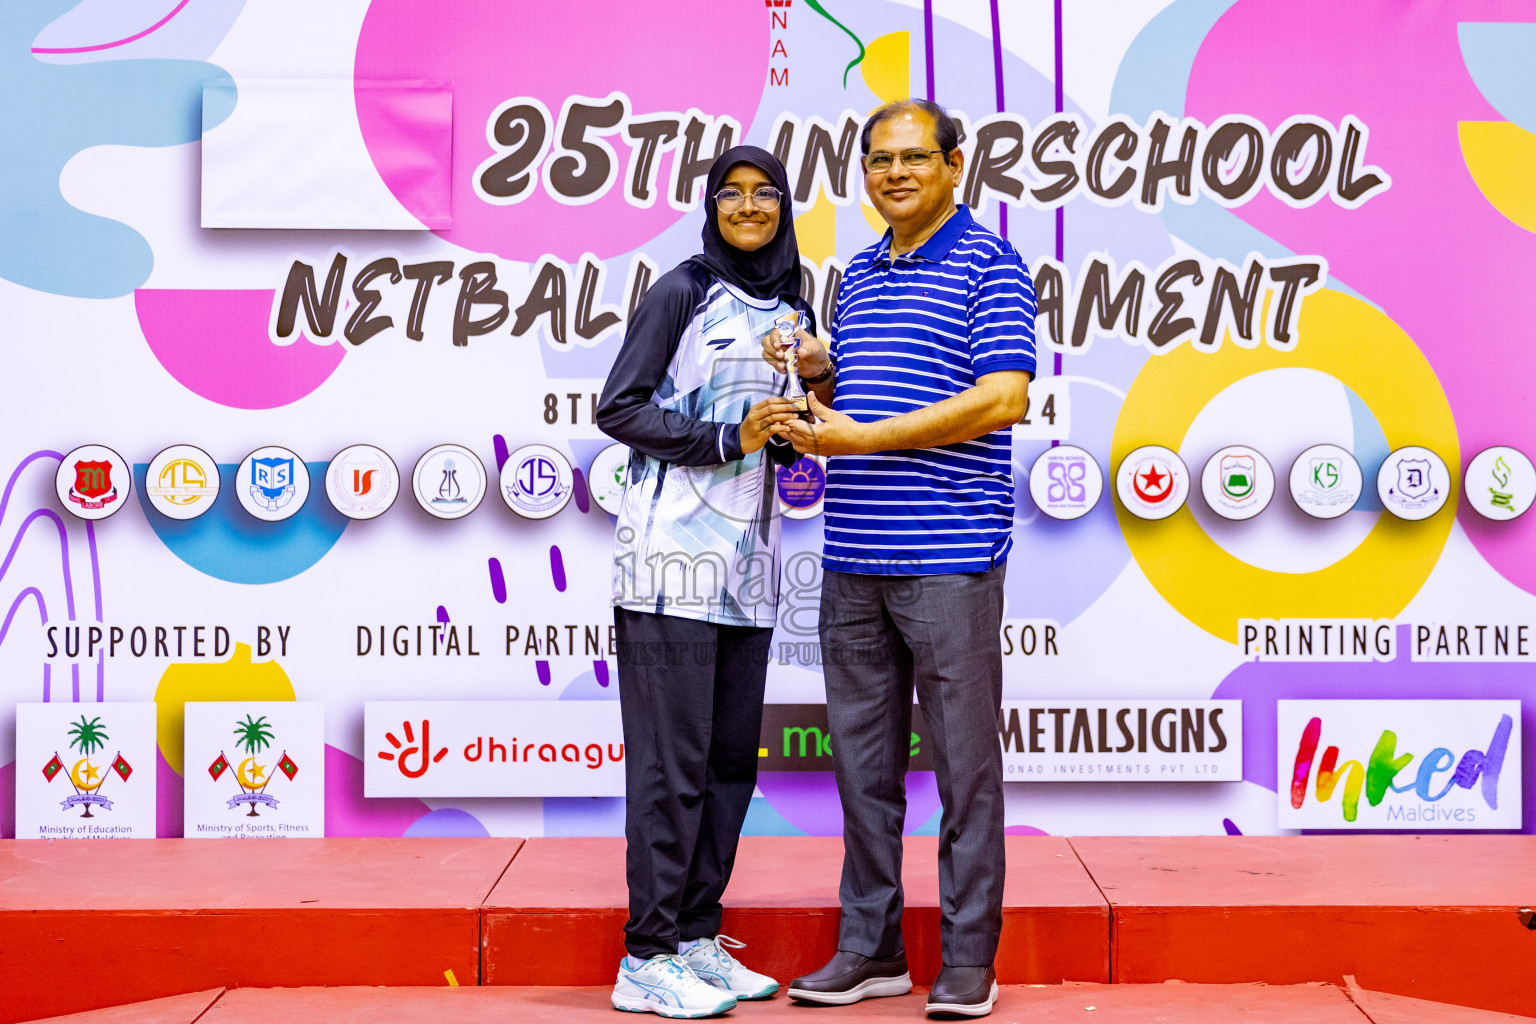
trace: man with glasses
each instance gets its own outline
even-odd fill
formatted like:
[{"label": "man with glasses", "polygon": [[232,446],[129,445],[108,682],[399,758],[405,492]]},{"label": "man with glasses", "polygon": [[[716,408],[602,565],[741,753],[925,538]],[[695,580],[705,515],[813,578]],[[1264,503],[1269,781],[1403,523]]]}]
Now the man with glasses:
[{"label": "man with glasses", "polygon": [[[799,334],[798,368],[817,423],[792,422],[787,436],[797,451],[828,456],[820,635],[835,772],[844,814],[845,856],[840,893],[842,912],[838,954],[823,968],[791,982],[791,997],[830,1005],[911,990],[900,928],[902,835],[914,687],[924,711],[943,808],[939,852],[943,968],[928,997],[927,1012],[978,1017],[990,1012],[997,993],[993,963],[1000,933],[1004,867],[1002,770],[996,723],[1001,697],[1000,627],[1014,504],[1010,427],[1022,417],[1035,364],[1033,285],[1017,251],[954,202],[963,167],[956,127],[942,107],[928,101],[906,99],[873,112],[861,133],[865,190],[890,230],[847,267],[835,311],[832,351],[806,331]],[[764,357],[782,370],[779,347],[765,338]]]}]

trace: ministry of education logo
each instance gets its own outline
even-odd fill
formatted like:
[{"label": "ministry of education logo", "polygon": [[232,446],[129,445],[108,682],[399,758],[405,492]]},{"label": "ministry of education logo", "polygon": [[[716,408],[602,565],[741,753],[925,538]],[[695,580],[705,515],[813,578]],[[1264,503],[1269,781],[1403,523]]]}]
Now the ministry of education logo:
[{"label": "ministry of education logo", "polygon": [[1335,519],[1354,509],[1363,491],[1363,476],[1360,466],[1351,453],[1343,448],[1332,444],[1319,444],[1304,450],[1292,464],[1289,474],[1289,487],[1295,504],[1309,516],[1320,519]]},{"label": "ministry of education logo", "polygon": [[588,467],[587,482],[591,498],[603,511],[615,516],[619,515],[627,474],[630,451],[627,445],[616,443],[601,450]]},{"label": "ministry of education logo", "polygon": [[1518,450],[1507,446],[1493,446],[1482,451],[1469,463],[1464,479],[1464,489],[1469,504],[1482,516],[1497,521],[1508,521],[1523,515],[1536,499],[1536,470],[1530,458]]},{"label": "ministry of education logo", "polygon": [[126,461],[113,450],[105,446],[92,444],[78,447],[63,457],[56,475],[56,491],[64,508],[79,518],[89,520],[100,520],[114,514],[122,507],[131,490],[132,472]]},{"label": "ministry of education logo", "polygon": [[821,513],[826,489],[826,475],[824,459],[808,454],[802,456],[788,467],[775,467],[776,473],[775,485],[781,509],[785,517],[797,520],[809,519]]},{"label": "ministry of education logo", "polygon": [[525,518],[540,520],[554,516],[568,504],[574,492],[574,473],[570,462],[562,453],[547,445],[533,444],[519,449],[508,458],[502,467],[499,482],[504,499],[512,510]]},{"label": "ministry of education logo", "polygon": [[68,768],[58,752],[41,768],[47,782],[51,783],[61,774],[65,775],[75,791],[73,795],[65,796],[60,805],[61,810],[68,811],[77,806],[83,807],[82,818],[91,818],[93,805],[106,812],[113,810],[113,801],[101,792],[114,772],[125,784],[134,771],[119,750],[110,761],[97,754],[105,749],[110,738],[100,716],[89,717],[83,714],[68,729],[68,750],[73,763]]},{"label": "ministry of education logo", "polygon": [[425,511],[437,518],[448,520],[462,518],[476,509],[484,498],[487,485],[487,474],[478,456],[465,447],[453,444],[443,444],[430,449],[417,461],[413,473],[413,491],[418,502]]},{"label": "ministry of education logo", "polygon": [[369,520],[381,515],[390,508],[398,496],[400,485],[398,469],[389,455],[378,447],[361,444],[344,448],[333,457],[327,469],[325,481],[327,495],[334,507],[346,517],[356,520]]},{"label": "ministry of education logo", "polygon": [[146,472],[145,491],[152,508],[169,519],[188,520],[201,516],[213,506],[220,490],[220,478],[217,464],[209,454],[196,446],[182,444],[166,448],[152,459]]},{"label": "ministry of education logo", "polygon": [[269,522],[286,520],[297,513],[304,505],[309,495],[310,479],[307,466],[295,452],[280,446],[265,446],[254,451],[243,460],[236,473],[236,494],[242,506],[255,518]]},{"label": "ministry of education logo", "polygon": [[1425,519],[1439,511],[1447,502],[1450,490],[1450,478],[1447,466],[1438,454],[1420,446],[1407,446],[1391,453],[1383,463],[1377,477],[1377,488],[1381,501],[1388,511],[1400,518],[1415,521]]},{"label": "ministry of education logo", "polygon": [[1183,462],[1175,452],[1163,446],[1149,445],[1134,450],[1121,462],[1117,476],[1117,492],[1125,509],[1137,517],[1150,520],[1160,520],[1172,515],[1184,504],[1189,488],[1189,473]]},{"label": "ministry of education logo", "polygon": [[1085,449],[1070,445],[1060,445],[1046,450],[1035,462],[1029,473],[1029,489],[1035,504],[1045,515],[1058,520],[1073,520],[1084,516],[1095,507],[1103,492],[1103,474],[1095,459]]},{"label": "ministry of education logo", "polygon": [[1222,448],[1208,460],[1202,473],[1202,492],[1208,507],[1219,516],[1231,520],[1247,520],[1257,515],[1267,507],[1273,496],[1275,487],[1274,473],[1266,459],[1254,449],[1241,445]]}]

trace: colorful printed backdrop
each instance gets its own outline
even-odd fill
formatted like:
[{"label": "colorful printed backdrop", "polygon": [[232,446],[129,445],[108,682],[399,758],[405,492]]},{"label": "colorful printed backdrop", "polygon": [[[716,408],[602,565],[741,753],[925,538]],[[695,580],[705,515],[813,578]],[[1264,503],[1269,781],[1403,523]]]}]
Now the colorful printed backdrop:
[{"label": "colorful printed backdrop", "polygon": [[[1445,511],[1415,524],[1389,517],[1370,489],[1356,510],[1330,523],[1306,518],[1284,496],[1284,469],[1309,444],[1352,449],[1370,481],[1389,450],[1423,444],[1446,460],[1457,492],[1465,463],[1490,444],[1536,451],[1529,396],[1536,358],[1526,306],[1536,265],[1534,23],[1528,3],[1471,0],[1433,5],[1309,0],[704,0],[533,5],[474,0],[444,11],[411,1],[10,0],[1,16],[0,299],[7,339],[0,385],[0,831],[14,831],[15,702],[156,701],[160,834],[181,835],[182,707],[187,700],[305,700],[326,704],[326,828],[331,835],[620,834],[619,799],[364,800],[361,702],[373,699],[616,699],[607,623],[612,519],[584,495],[548,521],[522,521],[493,500],[460,522],[428,518],[406,494],[377,521],[346,521],[317,492],[293,520],[258,524],[228,495],[202,520],[171,521],[141,500],[146,463],[171,443],[200,445],[231,474],[248,452],[273,443],[297,450],[319,482],[332,454],[356,442],[382,446],[403,470],[438,443],[467,445],[494,471],[520,445],[554,444],[583,472],[604,444],[591,412],[635,294],[697,248],[702,169],[724,145],[745,140],[783,153],[792,174],[806,282],[823,310],[844,264],[883,227],[861,193],[855,130],[866,112],[893,97],[933,96],[965,126],[966,198],[1034,267],[1042,294],[1040,397],[1016,447],[1020,496],[1006,616],[1055,630],[1055,645],[1008,645],[1007,698],[1242,699],[1245,780],[1221,784],[1011,784],[1009,827],[1058,834],[1276,832],[1275,701],[1285,698],[1533,698],[1531,659],[1416,661],[1410,651],[1417,628],[1536,623],[1536,526],[1484,520],[1455,492]],[[1226,523],[1199,501],[1162,523],[1134,520],[1108,494],[1087,517],[1057,523],[1033,507],[1024,473],[1053,441],[1085,447],[1107,469],[1144,443],[1176,448],[1193,469],[1231,443],[1258,448],[1279,470],[1282,493],[1261,517]],[[784,523],[788,586],[768,700],[792,705],[824,699],[813,646],[820,518]],[[1309,664],[1244,658],[1238,619],[1390,620],[1400,643],[1393,660]],[[83,443],[109,444],[136,467],[139,502],[90,526],[63,513],[52,487],[62,454]],[[765,774],[747,828],[758,833],[836,834],[841,822],[829,774]],[[380,629],[473,626],[477,653],[381,653]],[[90,650],[90,627],[164,629],[165,648]],[[939,808],[931,773],[912,773],[909,829],[933,832]],[[1536,829],[1536,780],[1525,766],[1526,831]]]}]

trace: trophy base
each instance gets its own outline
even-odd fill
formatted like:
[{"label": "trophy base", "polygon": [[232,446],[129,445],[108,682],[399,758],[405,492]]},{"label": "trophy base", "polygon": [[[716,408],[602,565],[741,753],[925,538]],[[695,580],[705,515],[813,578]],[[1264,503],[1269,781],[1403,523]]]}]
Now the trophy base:
[{"label": "trophy base", "polygon": [[800,419],[807,422],[814,422],[814,417],[809,410],[808,398],[804,394],[800,395],[791,396],[791,400]]}]

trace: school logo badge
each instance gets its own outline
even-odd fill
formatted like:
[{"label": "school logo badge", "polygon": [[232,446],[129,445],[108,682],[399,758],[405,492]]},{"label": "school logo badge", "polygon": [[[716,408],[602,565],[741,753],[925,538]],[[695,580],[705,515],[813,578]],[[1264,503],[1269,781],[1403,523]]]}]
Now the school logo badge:
[{"label": "school logo badge", "polygon": [[824,460],[812,455],[803,455],[788,467],[776,467],[776,490],[782,512],[787,518],[799,520],[809,519],[821,513],[826,490],[826,476]]},{"label": "school logo badge", "polygon": [[1421,520],[1433,515],[1447,503],[1450,489],[1449,471],[1444,462],[1436,453],[1418,446],[1410,446],[1393,451],[1383,463],[1377,478],[1378,493],[1386,509],[1403,520]]},{"label": "school logo badge", "polygon": [[1229,446],[1215,453],[1207,462],[1202,473],[1202,493],[1209,508],[1221,517],[1232,520],[1245,520],[1256,516],[1266,508],[1273,497],[1275,482],[1273,471],[1268,462],[1258,451],[1245,446]]},{"label": "school logo badge", "polygon": [[534,444],[520,448],[508,458],[502,468],[499,481],[504,500],[512,510],[525,518],[540,520],[554,516],[568,504],[574,492],[574,473],[570,461],[560,452],[550,446]]},{"label": "school logo badge", "polygon": [[1140,518],[1151,520],[1167,518],[1183,506],[1188,493],[1189,473],[1179,456],[1168,448],[1153,445],[1136,449],[1122,461],[1117,478],[1117,492],[1125,509]]},{"label": "school logo badge", "polygon": [[220,489],[220,478],[217,465],[209,454],[193,445],[175,445],[165,449],[151,460],[146,474],[145,492],[152,507],[167,518],[189,520],[202,515],[213,506]]},{"label": "school logo badge", "polygon": [[75,449],[63,457],[56,475],[56,490],[63,507],[81,519],[101,520],[113,514],[124,505],[131,488],[131,469],[123,458],[111,449],[100,445],[86,445]]},{"label": "school logo badge", "polygon": [[1536,498],[1536,470],[1530,458],[1518,450],[1507,446],[1494,446],[1482,451],[1469,463],[1463,482],[1469,504],[1480,514],[1489,519],[1505,521],[1517,518],[1525,513]]},{"label": "school logo badge", "polygon": [[587,484],[593,502],[610,515],[617,516],[621,508],[630,452],[626,445],[616,443],[605,448],[594,458],[587,471]]},{"label": "school logo badge", "polygon": [[1058,520],[1073,520],[1087,514],[1097,503],[1103,492],[1103,475],[1096,460],[1081,447],[1061,445],[1046,450],[1035,462],[1029,473],[1029,489],[1035,504],[1045,515]]},{"label": "school logo badge", "polygon": [[381,449],[370,445],[354,445],[337,452],[328,466],[326,476],[326,492],[333,506],[344,515],[355,520],[368,520],[381,515],[392,506],[399,493],[400,481],[397,467],[388,454]]},{"label": "school logo badge", "polygon": [[303,460],[293,451],[279,446],[268,446],[256,450],[245,458],[238,469],[236,492],[241,505],[255,518],[270,522],[285,520],[298,512],[307,500],[310,488],[309,472]]},{"label": "school logo badge", "polygon": [[1352,454],[1340,447],[1328,443],[1309,447],[1292,463],[1288,479],[1292,499],[1305,514],[1318,519],[1335,519],[1352,510],[1358,502],[1363,489],[1363,474]]},{"label": "school logo badge", "polygon": [[466,516],[479,506],[486,493],[487,475],[479,457],[462,445],[446,444],[434,447],[420,457],[413,470],[413,491],[418,502],[425,511],[437,518],[451,520]]}]

